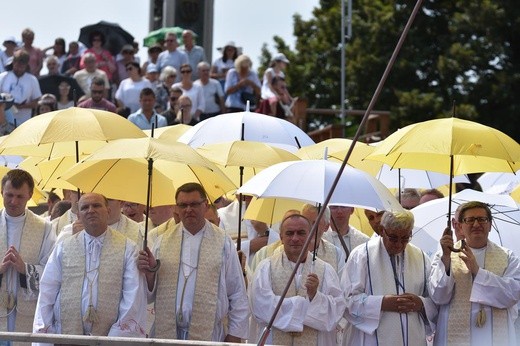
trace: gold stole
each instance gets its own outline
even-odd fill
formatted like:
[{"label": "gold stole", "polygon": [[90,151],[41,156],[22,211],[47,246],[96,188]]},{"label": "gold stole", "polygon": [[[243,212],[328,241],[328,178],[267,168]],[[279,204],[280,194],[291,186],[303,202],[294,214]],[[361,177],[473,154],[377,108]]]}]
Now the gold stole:
[{"label": "gold stole", "polygon": [[[287,281],[293,270],[284,251],[281,251],[270,256],[270,271],[273,293],[278,296],[281,296],[285,288]],[[304,325],[302,332],[285,332],[273,327],[273,344],[288,345],[317,345],[318,339],[318,330],[312,328]],[[300,263],[303,268],[301,274],[301,287],[296,290],[295,280],[292,280],[286,295],[287,298],[298,296],[307,297],[307,293],[303,284],[307,276],[311,271],[312,262],[310,258],[311,254],[308,254],[306,263]],[[323,284],[323,280],[325,268],[325,262],[317,257],[314,267],[314,272],[318,275],[319,283],[318,291],[320,291]]]},{"label": "gold stole", "polygon": [[[390,258],[381,238],[376,238],[366,243],[365,248],[367,252],[368,270],[368,277],[371,283],[366,289],[368,295],[383,296],[389,294],[398,294]],[[418,296],[424,296],[426,291],[425,262],[423,251],[408,243],[401,257],[404,262],[404,282],[405,292],[414,294]],[[402,338],[401,316],[398,312],[383,311],[380,320],[376,333],[378,345],[404,345]],[[407,327],[408,335],[406,335],[409,345],[426,345],[425,327],[419,312],[410,312],[405,319],[408,323]]]},{"label": "gold stole", "polygon": [[323,239],[320,241],[320,245],[317,251],[316,255],[318,258],[331,265],[336,272],[338,271],[338,257],[337,253],[336,246],[328,241]]},{"label": "gold stole", "polygon": [[117,228],[112,228],[114,229],[135,242],[140,248],[142,245],[142,238],[140,230],[140,224],[132,220],[125,215],[121,214],[120,219],[117,224],[116,222]]},{"label": "gold stole", "polygon": [[[55,232],[57,236],[65,226],[72,223],[77,219],[77,215],[71,215],[72,213],[70,209],[69,209],[60,217],[52,221]],[[71,223],[71,219],[73,219],[73,220]]]},{"label": "gold stole", "polygon": [[351,247],[350,252],[356,248],[358,246],[367,242],[370,238],[366,235],[360,231],[352,227],[350,227],[348,234],[349,234]]},{"label": "gold stole", "polygon": [[[189,329],[189,339],[211,341],[217,313],[217,301],[221,268],[223,264],[225,237],[225,233],[207,221],[201,232],[205,232],[202,237],[199,254],[192,313]],[[172,230],[164,232],[160,247],[160,254],[161,266],[157,274],[156,284],[155,323],[155,338],[177,339],[176,322],[176,296],[181,262],[182,238],[182,223],[178,223]]]},{"label": "gold stole", "polygon": [[[471,340],[470,332],[471,330],[471,305],[470,298],[473,282],[472,274],[457,253],[451,253],[451,271],[455,281],[454,294],[450,303],[447,340],[449,345],[471,345]],[[507,252],[492,242],[488,241],[485,253],[485,263],[484,268],[496,275],[502,276],[507,268],[509,259]],[[492,307],[493,333],[493,345],[507,345],[508,335],[507,309],[500,309]],[[460,246],[460,240],[455,247]],[[486,320],[490,321],[490,315]]]},{"label": "gold stole", "polygon": [[[106,336],[113,324],[117,321],[120,301],[121,297],[126,245],[126,237],[108,227],[101,251],[99,262],[97,284],[98,289],[97,302],[93,302],[100,322],[92,324],[92,335]],[[86,272],[86,262],[84,230],[68,238],[63,241],[62,276],[60,306],[62,334],[68,334],[83,335],[83,320],[81,312],[82,293]]]},{"label": "gold stole", "polygon": [[[21,242],[18,251],[27,264],[32,264],[39,265],[39,254],[44,239],[45,231],[46,221],[29,210],[27,208],[25,212],[26,218],[22,230]],[[15,308],[16,306],[16,313],[15,332],[32,332],[32,328],[37,300],[24,300],[23,293],[24,288],[18,287]],[[4,273],[0,289],[0,293],[1,299],[4,306],[0,307],[1,315],[6,317],[0,317],[0,330],[7,331],[7,323],[9,310],[5,304],[9,293],[7,290],[7,273]],[[5,218],[1,213],[0,222],[0,228],[3,232],[0,236],[0,252],[5,253],[8,247],[7,240],[7,227]],[[19,274],[16,272],[16,280],[19,280]],[[12,268],[13,272],[16,269]]]}]

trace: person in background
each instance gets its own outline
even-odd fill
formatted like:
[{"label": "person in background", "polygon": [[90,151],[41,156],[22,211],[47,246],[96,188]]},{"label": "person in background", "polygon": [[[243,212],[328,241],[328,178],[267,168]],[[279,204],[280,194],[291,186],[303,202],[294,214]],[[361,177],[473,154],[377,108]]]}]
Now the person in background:
[{"label": "person in background", "polygon": [[11,65],[13,58],[14,53],[17,46],[16,39],[12,36],[8,36],[10,37],[5,38],[3,42],[3,46],[5,47],[5,50],[0,50],[0,73],[6,71],[8,66]]},{"label": "person in background", "polygon": [[183,64],[180,69],[182,77],[180,82],[173,84],[172,88],[175,87],[179,87],[183,91],[183,95],[189,96],[191,103],[190,116],[191,114],[192,119],[199,121],[200,115],[204,112],[205,108],[205,101],[203,92],[202,87],[193,83],[191,76],[193,72],[191,66],[188,64]]},{"label": "person in background", "polygon": [[68,53],[61,66],[61,74],[68,76],[73,76],[76,72],[80,70],[80,65],[81,55],[79,51],[79,45],[77,41],[73,41],[69,43],[69,49]]},{"label": "person in background", "polygon": [[78,107],[83,108],[87,108],[98,109],[116,113],[116,106],[111,102],[104,98],[106,90],[105,86],[106,84],[104,79],[99,77],[93,77],[90,87],[90,93],[91,97],[85,100],[78,104]]},{"label": "person in background", "polygon": [[241,112],[246,110],[246,102],[250,100],[250,109],[254,110],[256,106],[256,101],[260,95],[260,88],[261,84],[255,71],[252,70],[252,61],[247,55],[240,55],[235,61],[235,68],[228,71],[224,90],[227,96],[225,103],[228,112]]},{"label": "person in background", "polygon": [[42,76],[53,75],[59,75],[60,73],[60,63],[58,57],[52,55],[47,57],[45,61],[48,73],[46,75],[42,75]]},{"label": "person in background", "polygon": [[28,61],[29,68],[29,72],[36,77],[39,77],[41,69],[42,69],[43,65],[44,54],[41,49],[33,46],[35,34],[30,28],[27,28],[22,31],[22,41],[23,43],[20,49],[26,51],[29,55],[29,63]]},{"label": "person in background", "polygon": [[121,81],[129,77],[129,73],[126,70],[126,66],[128,63],[135,62],[135,54],[134,47],[129,44],[125,44],[122,48],[120,53],[121,55],[121,59],[117,60],[115,64],[116,64],[116,70],[113,79],[116,86],[118,86]]},{"label": "person in background", "polygon": [[238,56],[239,56],[237,47],[233,41],[229,41],[222,49],[221,47],[222,56],[215,60],[211,68],[210,77],[215,79],[219,81],[224,91],[227,72],[231,69],[235,67],[234,63]]},{"label": "person in background", "polygon": [[203,61],[206,61],[206,57],[205,55],[204,48],[195,44],[194,40],[195,34],[192,30],[184,30],[182,34],[183,41],[184,45],[179,48],[185,52],[188,58],[188,62],[191,67],[193,72],[191,76],[192,81],[197,80],[199,76],[197,68],[198,64]]},{"label": "person in background", "polygon": [[[179,72],[181,65],[189,63],[188,58],[185,52],[178,49],[178,43],[176,34],[174,32],[170,32],[165,35],[165,40],[166,50],[165,50],[159,54],[156,65],[161,72],[166,66],[170,66],[174,67]],[[177,77],[176,82],[181,81],[178,75]]]},{"label": "person in background", "polygon": [[145,205],[140,204],[131,202],[124,201],[121,209],[122,213],[128,217],[136,222],[140,223],[144,221]]},{"label": "person in background", "polygon": [[146,71],[145,78],[150,81],[153,87],[152,88],[155,94],[157,95],[157,90],[161,83],[159,80],[159,72],[155,64],[148,64]]},{"label": "person in background", "polygon": [[56,97],[52,94],[44,94],[40,99],[38,102],[38,105],[36,109],[36,115],[39,115],[54,111],[57,109],[57,102]]},{"label": "person in background", "polygon": [[264,73],[262,85],[261,90],[261,98],[266,100],[275,97],[279,99],[282,97],[279,95],[277,90],[273,87],[272,82],[273,78],[277,77],[281,78],[285,80],[285,75],[284,71],[289,63],[289,61],[283,53],[277,53],[273,58],[269,66]]},{"label": "person in background", "polygon": [[210,67],[208,63],[203,61],[198,64],[197,67],[200,78],[194,82],[194,85],[202,87],[205,103],[205,107],[204,111],[200,116],[201,121],[215,116],[224,113],[225,109],[224,100],[224,93],[221,85],[216,79],[210,78]]},{"label": "person in background", "polygon": [[431,200],[442,198],[444,197],[444,194],[440,191],[437,189],[429,189],[422,191],[420,195],[421,197],[419,203],[420,204],[422,204],[427,202]]},{"label": "person in background", "polygon": [[[169,107],[170,96],[170,92],[172,85],[173,85],[177,75],[177,72],[175,68],[171,66],[166,66],[160,73],[159,80],[160,82],[156,90],[156,111],[164,115],[164,112],[171,108],[171,104]],[[182,95],[182,89],[178,88],[178,89]],[[167,124],[171,125],[169,120]],[[175,117],[173,115],[172,122]],[[176,111],[173,113],[176,114]]]},{"label": "person in background", "polygon": [[27,71],[30,57],[28,53],[23,50],[17,50],[14,54],[12,66],[12,71],[7,71],[0,74],[0,92],[10,94],[14,99],[14,106],[5,111],[6,121],[15,128],[31,118],[33,111],[36,107],[39,99],[42,95],[38,81],[36,77]]},{"label": "person in background", "polygon": [[53,207],[50,215],[50,219],[49,220],[51,221],[60,217],[71,208],[71,202],[66,200],[61,200],[56,203]]},{"label": "person in background", "polygon": [[[182,95],[182,89],[175,87],[170,90],[169,95],[169,100],[168,109],[161,113],[167,120],[168,126],[178,124],[180,123],[177,120],[177,116],[180,110],[179,100]],[[191,108],[191,99],[189,102]],[[185,106],[188,102],[186,100]],[[165,70],[168,68],[166,66]]]},{"label": "person in background", "polygon": [[41,216],[45,218],[49,218],[52,212],[54,206],[57,202],[61,201],[61,199],[57,194],[53,192],[49,192],[47,198],[46,205],[47,203],[47,209],[44,213],[39,216]]},{"label": "person in background", "polygon": [[419,205],[420,201],[420,195],[418,190],[413,188],[405,188],[399,195],[399,191],[396,197],[400,202],[401,206],[405,209],[409,210],[412,209],[418,205]]},{"label": "person in background", "polygon": [[86,55],[90,53],[94,55],[96,63],[97,68],[105,72],[109,81],[113,81],[113,75],[116,71],[116,67],[115,62],[113,57],[108,50],[103,48],[106,40],[105,36],[101,32],[97,31],[93,31],[89,36],[89,40],[90,46],[83,54],[82,59],[80,62],[80,68],[85,68],[85,64],[84,59]]},{"label": "person in background", "polygon": [[374,232],[374,235],[371,237],[380,236],[381,234],[381,219],[384,213],[384,210],[380,211],[373,211],[368,209],[364,209],[364,213],[367,218],[368,221]]},{"label": "person in background", "polygon": [[73,78],[77,81],[79,85],[82,89],[85,94],[85,98],[91,97],[90,93],[92,81],[95,77],[102,78],[105,85],[103,97],[107,97],[110,89],[110,85],[108,77],[106,73],[102,70],[97,67],[96,56],[92,53],[87,53],[82,56],[82,63],[85,67],[78,71],[74,73]]},{"label": "person in background", "polygon": [[61,71],[61,68],[67,56],[66,48],[66,44],[64,39],[60,37],[55,39],[53,46],[48,47],[43,50],[44,55],[48,55],[47,52],[51,50],[52,50],[52,56],[56,56],[58,60],[58,71]]},{"label": "person in background", "polygon": [[70,93],[70,89],[71,87],[68,81],[64,80],[63,79],[58,86],[59,94],[59,98],[57,104],[57,109],[61,110],[62,109],[66,109],[74,106],[74,100],[70,99],[69,97]]},{"label": "person in background", "polygon": [[152,89],[152,84],[146,79],[142,77],[141,69],[138,63],[134,62],[126,63],[126,69],[129,74],[129,78],[122,80],[115,94],[115,98],[118,106],[118,114],[127,117],[132,113],[137,112],[140,107],[140,94],[143,89],[148,88]]},{"label": "person in background", "polygon": [[143,88],[140,93],[139,100],[141,107],[138,111],[129,115],[128,120],[133,123],[142,130],[155,128],[167,126],[167,121],[165,117],[157,113],[154,108],[155,104],[155,94],[151,88]]},{"label": "person in background", "polygon": [[142,66],[142,70],[146,71],[148,64],[152,63],[157,65],[157,60],[159,55],[163,50],[162,46],[158,44],[155,44],[148,48],[148,59]]},{"label": "person in background", "polygon": [[184,124],[192,126],[196,125],[199,122],[191,116],[192,101],[188,95],[181,95],[178,100],[179,106],[179,110],[177,114],[176,118],[174,122],[174,125],[180,124]]}]

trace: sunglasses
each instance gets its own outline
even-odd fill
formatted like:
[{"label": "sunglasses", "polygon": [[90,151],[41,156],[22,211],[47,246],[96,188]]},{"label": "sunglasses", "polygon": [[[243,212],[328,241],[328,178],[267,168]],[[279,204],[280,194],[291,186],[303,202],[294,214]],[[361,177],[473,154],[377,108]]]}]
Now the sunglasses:
[{"label": "sunglasses", "polygon": [[181,74],[187,74],[193,72],[190,70],[181,70]]}]

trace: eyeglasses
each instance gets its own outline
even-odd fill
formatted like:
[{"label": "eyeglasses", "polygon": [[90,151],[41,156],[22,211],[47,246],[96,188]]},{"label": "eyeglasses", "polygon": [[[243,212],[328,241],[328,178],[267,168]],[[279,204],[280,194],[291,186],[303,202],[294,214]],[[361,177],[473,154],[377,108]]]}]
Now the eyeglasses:
[{"label": "eyeglasses", "polygon": [[167,78],[176,78],[176,75],[175,75],[171,74],[173,75],[168,75]]},{"label": "eyeglasses", "polygon": [[133,70],[133,67],[130,67],[126,68],[126,71],[130,71]]},{"label": "eyeglasses", "polygon": [[134,51],[124,51],[121,53],[126,54],[134,54]]},{"label": "eyeglasses", "polygon": [[104,90],[91,90],[91,94],[103,94]]},{"label": "eyeglasses", "polygon": [[400,238],[400,237],[393,235],[388,235],[388,234],[385,228],[384,231],[384,233],[390,242],[395,243],[399,243],[406,244],[410,241],[412,237],[410,236]]},{"label": "eyeglasses", "polygon": [[462,222],[468,225],[473,225],[476,220],[479,224],[485,224],[489,222],[489,218],[487,217],[467,217],[462,219]]},{"label": "eyeglasses", "polygon": [[122,208],[137,208],[139,204],[137,203],[124,203],[122,206]]},{"label": "eyeglasses", "polygon": [[205,204],[206,200],[201,200],[203,201],[188,203],[178,203],[177,206],[181,209],[187,209],[188,207],[193,208],[191,209],[201,206],[204,202]]},{"label": "eyeglasses", "polygon": [[187,74],[193,72],[190,70],[181,70],[181,74]]}]

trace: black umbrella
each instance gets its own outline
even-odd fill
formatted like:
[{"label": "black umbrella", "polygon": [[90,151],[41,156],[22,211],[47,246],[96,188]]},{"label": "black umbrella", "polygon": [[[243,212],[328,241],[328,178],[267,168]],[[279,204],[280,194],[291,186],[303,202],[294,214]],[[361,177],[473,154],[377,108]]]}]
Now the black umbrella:
[{"label": "black umbrella", "polygon": [[80,32],[79,41],[83,43],[90,48],[91,46],[89,39],[91,32],[99,32],[104,35],[105,41],[104,48],[110,51],[113,56],[117,55],[125,44],[132,44],[134,40],[133,36],[122,28],[121,28],[119,24],[104,21],[100,21],[99,23],[86,26],[81,28]]},{"label": "black umbrella", "polygon": [[75,101],[85,94],[82,89],[74,78],[62,75],[45,75],[38,78],[40,87],[42,94],[49,93],[55,95],[58,101],[60,97],[59,90],[59,85],[62,81],[66,81],[70,86],[69,95],[69,99]]}]

